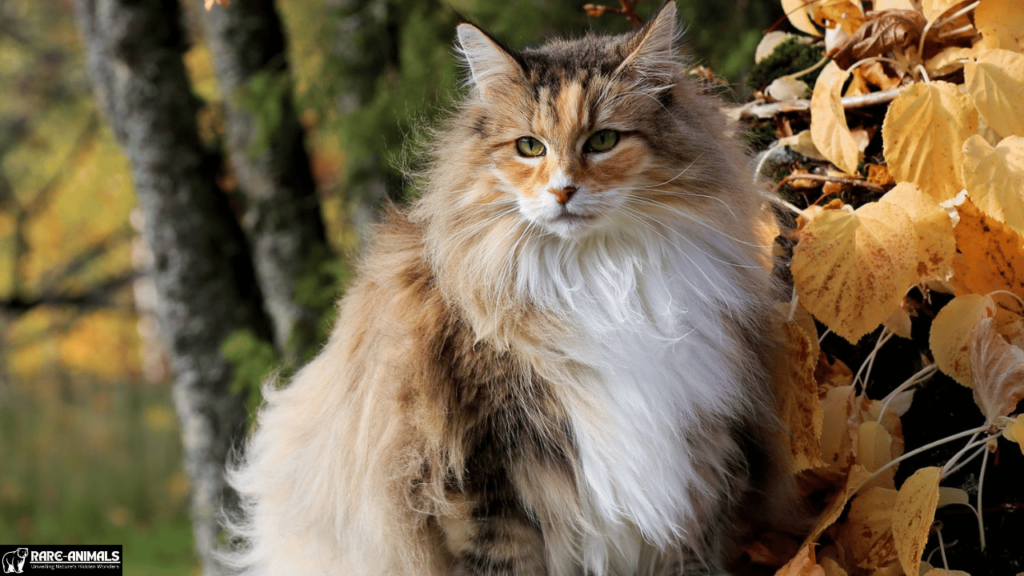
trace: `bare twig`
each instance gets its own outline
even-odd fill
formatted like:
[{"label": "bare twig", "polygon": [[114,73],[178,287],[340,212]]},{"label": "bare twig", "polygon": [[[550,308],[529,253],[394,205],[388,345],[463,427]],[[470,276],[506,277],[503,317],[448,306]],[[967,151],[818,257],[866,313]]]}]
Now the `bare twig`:
[{"label": "bare twig", "polygon": [[587,4],[582,7],[590,17],[599,17],[606,13],[619,14],[623,15],[634,27],[640,27],[643,23],[643,19],[635,12],[635,6],[642,0],[619,0],[621,8],[617,8],[601,5]]},{"label": "bare twig", "polygon": [[[759,119],[772,118],[780,113],[805,112],[810,111],[810,100],[806,99],[767,103],[760,101],[755,101],[743,106],[740,110],[740,118],[747,119]],[[841,103],[845,109],[854,109],[889,103],[899,95],[899,88],[867,94],[842,98]]]},{"label": "bare twig", "polygon": [[780,190],[784,185],[792,181],[799,180],[806,180],[841,183],[866,189],[878,193],[884,193],[886,189],[862,179],[825,175],[799,173],[801,174],[791,174],[782,179],[775,187],[776,191]]}]

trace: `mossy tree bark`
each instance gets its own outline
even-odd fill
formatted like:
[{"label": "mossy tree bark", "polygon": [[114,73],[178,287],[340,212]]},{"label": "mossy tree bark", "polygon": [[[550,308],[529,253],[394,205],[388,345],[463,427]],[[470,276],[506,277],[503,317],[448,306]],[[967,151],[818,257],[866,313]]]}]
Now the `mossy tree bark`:
[{"label": "mossy tree bark", "polygon": [[[203,11],[203,25],[213,56],[215,71],[225,102],[228,155],[246,204],[242,225],[252,245],[255,267],[267,310],[273,322],[275,345],[284,357],[294,363],[313,351],[318,342],[317,325],[325,312],[296,293],[298,278],[325,281],[317,272],[330,253],[302,129],[294,107],[284,33],[273,0],[245,0]],[[312,290],[330,289],[324,286],[314,286]]]},{"label": "mossy tree bark", "polygon": [[144,216],[144,236],[155,258],[152,273],[158,296],[157,313],[168,348],[175,377],[175,403],[181,421],[187,471],[191,482],[191,505],[196,549],[207,575],[221,572],[212,554],[219,534],[218,515],[222,503],[229,506],[234,501],[223,479],[224,463],[230,449],[245,434],[246,416],[242,400],[229,391],[233,368],[220,353],[220,344],[227,335],[244,328],[269,341],[272,333],[244,234],[214,178],[218,163],[203,151],[194,121],[199,104],[191,91],[182,59],[186,47],[178,0],[77,0],[76,8],[85,43],[90,74],[99,101],[131,163],[139,205]]}]

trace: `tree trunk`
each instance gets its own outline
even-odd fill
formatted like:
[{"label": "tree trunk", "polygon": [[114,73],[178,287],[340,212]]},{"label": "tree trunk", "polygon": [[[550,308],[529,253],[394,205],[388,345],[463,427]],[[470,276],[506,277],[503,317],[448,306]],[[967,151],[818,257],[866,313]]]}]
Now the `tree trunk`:
[{"label": "tree trunk", "polygon": [[[216,6],[204,13],[203,20],[226,110],[229,158],[246,201],[243,225],[253,247],[254,262],[267,310],[273,322],[275,342],[279,351],[289,360],[296,361],[312,351],[318,342],[317,325],[325,310],[317,309],[309,299],[296,294],[297,279],[304,278],[315,283],[325,277],[316,273],[329,253],[319,203],[304,141],[304,134],[294,109],[285,38],[273,0],[243,0],[228,7]],[[313,290],[330,289],[320,285],[306,287]]]},{"label": "tree trunk", "polygon": [[131,163],[140,208],[144,216],[144,236],[154,255],[153,275],[158,297],[157,314],[168,346],[175,379],[175,403],[181,421],[187,471],[191,481],[191,505],[196,549],[207,575],[221,572],[212,555],[219,531],[217,518],[221,505],[230,506],[233,500],[223,481],[223,467],[230,448],[245,432],[245,412],[242,400],[229,390],[233,369],[218,351],[224,337],[244,328],[268,340],[271,336],[270,323],[263,310],[261,296],[244,236],[222,193],[214,186],[216,164],[204,155],[194,121],[199,104],[191,92],[181,55],[186,48],[178,0],[77,0],[77,12],[85,41],[90,75],[101,105]]}]

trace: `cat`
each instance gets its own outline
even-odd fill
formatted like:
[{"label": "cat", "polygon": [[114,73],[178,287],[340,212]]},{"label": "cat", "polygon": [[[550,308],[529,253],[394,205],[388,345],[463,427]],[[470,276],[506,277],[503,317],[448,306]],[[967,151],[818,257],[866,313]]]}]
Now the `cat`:
[{"label": "cat", "polygon": [[632,34],[551,41],[536,49],[510,50],[471,23],[457,26],[459,49],[468,68],[467,94],[456,112],[431,136],[421,194],[407,210],[392,209],[378,229],[340,306],[340,316],[326,347],[281,390],[268,385],[256,430],[228,477],[244,503],[244,518],[233,529],[240,546],[228,560],[244,574],[596,576],[721,573],[740,533],[789,506],[785,455],[779,450],[768,366],[777,346],[770,322],[777,292],[769,273],[772,220],[756,190],[743,148],[732,139],[718,102],[685,73],[677,53],[677,8],[671,0]]}]

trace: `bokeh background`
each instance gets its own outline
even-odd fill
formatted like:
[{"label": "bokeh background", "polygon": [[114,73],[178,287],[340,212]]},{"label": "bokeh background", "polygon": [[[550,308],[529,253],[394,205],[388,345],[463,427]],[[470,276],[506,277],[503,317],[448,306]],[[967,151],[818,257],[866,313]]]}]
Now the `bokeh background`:
[{"label": "bokeh background", "polygon": [[[154,311],[155,287],[146,274],[152,258],[138,231],[144,224],[137,206],[131,167],[93,94],[74,0],[0,0],[0,542],[29,544],[82,543],[124,544],[126,574],[200,574],[189,515],[190,477],[185,473],[180,426],[172,396],[174,376]],[[290,94],[302,129],[330,251],[321,262],[321,280],[307,300],[318,303],[320,329],[330,323],[334,300],[342,293],[350,259],[358,251],[361,235],[386,197],[401,202],[407,191],[401,170],[410,136],[429,124],[457,94],[459,72],[453,57],[454,25],[459,15],[473,20],[514,48],[554,35],[629,30],[629,23],[617,15],[590,18],[574,0],[527,0],[513,3],[460,0],[295,0],[276,3],[286,38],[289,75],[254,74],[228,95],[219,88],[202,0],[181,0],[180,18],[188,40],[183,59],[199,106],[195,121],[203,148],[214,152],[225,146],[226,104],[248,110],[259,140],[272,140],[281,121],[280,93]],[[680,14],[687,27],[687,49],[695,59],[729,81],[733,98],[743,98],[742,80],[764,31],[783,15],[777,0],[679,0]],[[245,333],[234,335],[221,351],[231,360],[233,389],[254,406],[256,385],[268,370],[288,371],[304,354],[287,361],[275,347]],[[215,188],[237,207],[245,202],[229,161],[221,161]],[[637,7],[642,16],[657,7],[656,0],[648,0]]]}]

